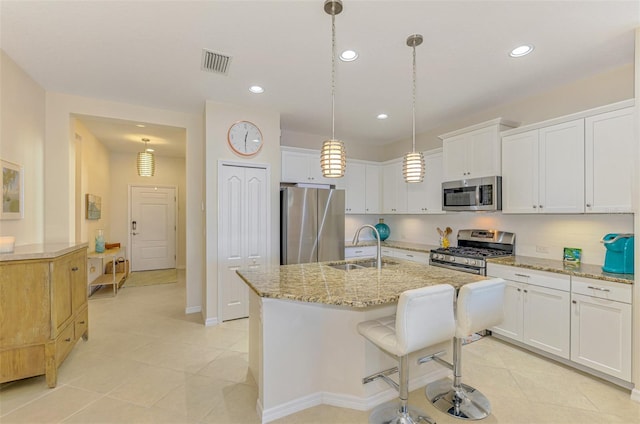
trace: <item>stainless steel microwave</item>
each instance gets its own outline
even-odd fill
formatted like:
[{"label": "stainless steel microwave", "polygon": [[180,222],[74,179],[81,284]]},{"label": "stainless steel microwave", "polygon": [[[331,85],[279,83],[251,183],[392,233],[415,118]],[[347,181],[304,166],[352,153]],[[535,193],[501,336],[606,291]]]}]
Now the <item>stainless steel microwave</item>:
[{"label": "stainless steel microwave", "polygon": [[442,182],[443,210],[448,211],[494,211],[502,209],[501,188],[501,176],[496,176],[492,177],[487,177],[446,182]]}]

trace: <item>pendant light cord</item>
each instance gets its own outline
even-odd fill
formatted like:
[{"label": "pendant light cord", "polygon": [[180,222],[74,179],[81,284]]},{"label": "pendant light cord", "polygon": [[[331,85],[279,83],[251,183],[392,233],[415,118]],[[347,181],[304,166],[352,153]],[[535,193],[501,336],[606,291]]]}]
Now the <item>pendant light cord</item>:
[{"label": "pendant light cord", "polygon": [[415,115],[416,93],[416,49],[415,42],[414,40],[412,51],[413,49],[413,84],[412,113],[413,117],[412,122],[412,153],[415,153]]},{"label": "pendant light cord", "polygon": [[332,20],[332,78],[331,84],[332,110],[332,140],[335,140],[335,58],[336,54],[335,17],[335,2],[332,5],[332,14],[331,12]]}]

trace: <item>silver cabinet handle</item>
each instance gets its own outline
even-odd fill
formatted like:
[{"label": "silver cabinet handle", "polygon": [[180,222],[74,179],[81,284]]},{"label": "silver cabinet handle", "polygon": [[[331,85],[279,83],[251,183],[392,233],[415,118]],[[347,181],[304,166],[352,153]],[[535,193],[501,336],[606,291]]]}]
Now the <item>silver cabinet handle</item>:
[{"label": "silver cabinet handle", "polygon": [[588,203],[587,202],[586,207],[591,207],[592,205]]},{"label": "silver cabinet handle", "polygon": [[523,291],[519,288],[516,290],[519,292]]},{"label": "silver cabinet handle", "polygon": [[536,209],[537,207],[537,205],[533,205],[533,208]]},{"label": "silver cabinet handle", "polygon": [[405,256],[413,258],[414,256],[415,255],[408,254]]},{"label": "silver cabinet handle", "polygon": [[588,286],[589,289],[591,289],[604,292],[610,292],[610,289],[597,287],[592,286]]},{"label": "silver cabinet handle", "polygon": [[526,278],[530,278],[530,276],[528,275],[516,273],[513,275]]},{"label": "silver cabinet handle", "polygon": [[539,205],[539,208],[542,209],[543,207],[543,205]]},{"label": "silver cabinet handle", "polygon": [[577,304],[577,301],[576,300],[572,300],[573,305],[574,304]]}]

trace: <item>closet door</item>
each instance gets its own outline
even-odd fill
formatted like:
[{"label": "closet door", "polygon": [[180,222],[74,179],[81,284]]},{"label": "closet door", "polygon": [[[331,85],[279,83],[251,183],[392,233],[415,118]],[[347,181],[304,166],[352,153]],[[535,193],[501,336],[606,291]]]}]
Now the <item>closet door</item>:
[{"label": "closet door", "polygon": [[268,187],[266,169],[223,165],[220,172],[219,238],[218,282],[220,289],[222,305],[219,318],[223,321],[247,317],[249,312],[248,301],[248,287],[235,272],[238,268],[247,268],[258,267],[264,264],[267,250],[267,222],[268,218],[267,203]]}]

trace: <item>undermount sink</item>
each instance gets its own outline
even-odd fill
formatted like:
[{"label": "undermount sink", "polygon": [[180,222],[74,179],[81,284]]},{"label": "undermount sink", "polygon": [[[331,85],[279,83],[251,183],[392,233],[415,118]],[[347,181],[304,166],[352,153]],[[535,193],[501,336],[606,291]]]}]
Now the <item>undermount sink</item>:
[{"label": "undermount sink", "polygon": [[[345,271],[350,271],[354,270],[372,268],[376,268],[377,264],[375,259],[373,260],[369,260],[347,263],[342,263],[329,264],[327,265],[333,268]],[[396,262],[390,261],[382,259],[382,267],[389,265],[393,265],[398,263]]]}]

